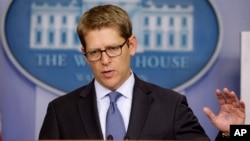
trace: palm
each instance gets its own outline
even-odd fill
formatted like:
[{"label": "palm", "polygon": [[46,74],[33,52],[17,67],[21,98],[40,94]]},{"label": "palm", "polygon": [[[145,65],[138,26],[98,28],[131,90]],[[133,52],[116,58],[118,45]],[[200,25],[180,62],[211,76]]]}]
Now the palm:
[{"label": "palm", "polygon": [[220,90],[216,90],[216,94],[220,105],[220,110],[218,114],[219,115],[215,115],[208,107],[204,108],[204,110],[205,114],[209,117],[210,121],[221,131],[224,132],[229,133],[229,128],[231,124],[244,124],[245,120],[245,105],[243,101],[239,101],[237,97],[234,92],[230,92],[228,89],[224,89],[223,92],[223,94]]}]

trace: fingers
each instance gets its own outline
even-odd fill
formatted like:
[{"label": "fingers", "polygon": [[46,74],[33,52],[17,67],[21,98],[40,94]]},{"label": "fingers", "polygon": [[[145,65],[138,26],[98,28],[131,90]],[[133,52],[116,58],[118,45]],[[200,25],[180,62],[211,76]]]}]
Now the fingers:
[{"label": "fingers", "polygon": [[234,108],[239,108],[240,106],[240,104],[237,96],[234,91],[230,91],[226,88],[224,88],[223,91],[225,96],[225,100],[227,104],[231,104]]},{"label": "fingers", "polygon": [[224,87],[223,92],[221,90],[217,89],[216,92],[217,97],[220,105],[228,104],[233,106],[235,108],[239,108],[240,106],[244,106],[244,102],[242,103],[241,104],[237,96],[234,91],[229,91],[226,87],[225,89]]},{"label": "fingers", "polygon": [[245,113],[245,105],[244,101],[240,100],[239,103],[240,107],[240,111],[244,113]]},{"label": "fingers", "polygon": [[226,104],[226,103],[223,93],[218,89],[217,88],[215,92],[216,92],[217,99],[220,105],[222,105]]}]

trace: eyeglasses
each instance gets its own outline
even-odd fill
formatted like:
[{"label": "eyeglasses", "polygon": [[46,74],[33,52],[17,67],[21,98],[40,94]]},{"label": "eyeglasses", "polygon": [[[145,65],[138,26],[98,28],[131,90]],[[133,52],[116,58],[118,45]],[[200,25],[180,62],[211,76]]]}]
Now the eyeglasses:
[{"label": "eyeglasses", "polygon": [[102,56],[102,52],[104,52],[111,58],[119,56],[122,54],[122,48],[126,43],[129,40],[125,40],[124,43],[123,43],[120,45],[116,46],[112,46],[108,47],[104,50],[100,50],[100,49],[84,53],[84,54],[88,60],[88,61],[92,61],[91,62],[100,60]]}]

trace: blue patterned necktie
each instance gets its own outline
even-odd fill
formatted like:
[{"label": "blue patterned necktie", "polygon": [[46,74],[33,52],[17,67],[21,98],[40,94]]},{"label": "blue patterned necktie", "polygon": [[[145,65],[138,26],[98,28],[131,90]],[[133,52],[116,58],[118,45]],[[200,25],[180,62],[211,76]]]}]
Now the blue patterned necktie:
[{"label": "blue patterned necktie", "polygon": [[107,112],[106,123],[106,139],[111,138],[115,140],[123,140],[126,132],[124,122],[120,112],[117,106],[116,100],[120,98],[121,94],[117,92],[112,92],[108,94],[110,99],[110,104],[109,108]]}]

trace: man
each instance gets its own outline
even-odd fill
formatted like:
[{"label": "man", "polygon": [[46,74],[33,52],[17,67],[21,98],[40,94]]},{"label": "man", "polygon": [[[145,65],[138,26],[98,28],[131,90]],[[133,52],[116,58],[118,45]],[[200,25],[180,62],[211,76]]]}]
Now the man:
[{"label": "man", "polygon": [[[78,25],[77,30],[82,46],[82,51],[85,56],[87,62],[91,68],[95,77],[94,80],[87,85],[82,87],[56,99],[49,103],[47,113],[38,139],[74,139],[97,140],[110,139],[157,140],[210,140],[190,108],[188,106],[186,97],[178,93],[141,80],[136,75],[130,68],[130,57],[135,55],[137,46],[137,39],[132,33],[132,25],[128,15],[124,10],[116,6],[110,5],[104,5],[95,7],[86,12],[81,19]],[[204,111],[208,116],[213,124],[222,132],[227,136],[229,133],[229,124],[243,124],[245,119],[245,106],[243,102],[238,100],[234,92],[230,92],[227,88],[222,91],[218,90],[216,92],[221,108],[219,115],[215,116],[209,108],[204,108]],[[113,103],[111,96],[117,94],[120,98]],[[118,115],[110,120],[110,109],[113,109],[111,113]],[[115,121],[119,118],[122,123]],[[225,122],[225,116],[227,116],[227,120]]]}]

